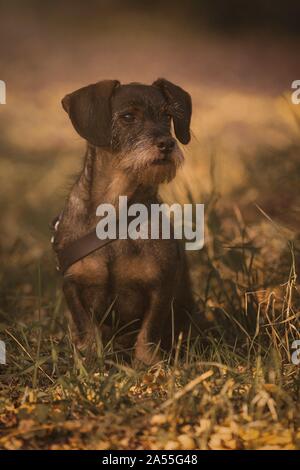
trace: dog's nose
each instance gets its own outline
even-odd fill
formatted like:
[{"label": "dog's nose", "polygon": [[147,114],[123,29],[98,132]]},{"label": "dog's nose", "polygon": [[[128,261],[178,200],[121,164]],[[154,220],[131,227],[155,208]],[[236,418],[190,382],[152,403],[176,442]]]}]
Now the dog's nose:
[{"label": "dog's nose", "polygon": [[162,138],[157,142],[157,146],[161,152],[161,153],[165,154],[169,154],[173,149],[175,145],[175,140],[172,138]]}]

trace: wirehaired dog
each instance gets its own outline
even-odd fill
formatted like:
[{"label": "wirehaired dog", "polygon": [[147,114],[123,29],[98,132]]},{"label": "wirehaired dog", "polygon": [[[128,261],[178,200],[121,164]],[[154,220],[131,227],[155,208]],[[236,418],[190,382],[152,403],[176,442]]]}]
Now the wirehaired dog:
[{"label": "wirehaired dog", "polygon": [[[150,208],[151,204],[159,204],[158,188],[161,183],[171,181],[184,160],[182,152],[171,132],[172,122],[176,138],[184,145],[190,141],[190,124],[192,108],[190,95],[181,88],[164,79],[158,79],[150,86],[134,83],[122,85],[116,80],[105,80],[80,89],[68,95],[62,100],[62,104],[78,134],[87,141],[87,149],[82,172],[73,186],[57,225],[53,244],[56,252],[61,253],[70,244],[95,228],[97,222],[96,209],[100,203],[118,204],[119,196],[127,196],[129,204],[141,203]],[[64,273],[63,289],[67,304],[77,329],[77,337],[82,347],[94,340],[93,330],[100,328],[104,342],[113,337],[113,321],[118,325],[119,343],[125,346],[134,348],[135,359],[146,364],[153,364],[160,356],[158,349],[169,350],[178,333],[188,330],[189,318],[188,314],[194,307],[184,250],[179,241],[174,239],[163,239],[119,239],[91,253],[69,266]]]}]

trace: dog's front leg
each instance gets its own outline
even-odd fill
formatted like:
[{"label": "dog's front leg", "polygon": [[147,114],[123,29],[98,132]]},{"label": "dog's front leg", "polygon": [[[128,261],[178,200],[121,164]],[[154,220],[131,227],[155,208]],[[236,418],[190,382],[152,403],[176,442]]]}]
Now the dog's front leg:
[{"label": "dog's front leg", "polygon": [[152,293],[149,306],[143,320],[141,328],[136,341],[135,350],[135,359],[147,365],[150,365],[160,360],[160,356],[159,349],[160,345],[163,340],[165,321],[171,310],[171,296],[166,295],[166,291],[162,292],[161,289],[157,289]]},{"label": "dog's front leg", "polygon": [[[63,285],[63,289],[68,308],[69,308],[76,330],[76,335],[75,340],[76,344],[79,348],[83,350],[92,347],[95,342],[95,332],[97,327],[93,321],[91,314],[85,309],[80,298],[79,289],[75,282],[69,280],[65,280]],[[105,325],[103,325],[102,329],[102,335],[108,335],[112,333],[105,331]]]}]

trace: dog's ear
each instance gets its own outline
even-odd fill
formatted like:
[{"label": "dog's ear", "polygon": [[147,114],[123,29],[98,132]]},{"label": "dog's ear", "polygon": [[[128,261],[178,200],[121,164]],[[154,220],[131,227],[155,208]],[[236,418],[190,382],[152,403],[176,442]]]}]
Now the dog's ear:
[{"label": "dog's ear", "polygon": [[179,141],[183,144],[187,144],[190,140],[190,124],[192,112],[192,103],[190,95],[184,90],[178,86],[162,78],[155,81],[152,85],[160,88],[163,93],[166,100],[170,106],[172,116],[174,125],[175,134]]},{"label": "dog's ear", "polygon": [[62,105],[64,109],[68,114],[75,129],[79,135],[95,146],[110,146],[111,138],[111,105],[110,100],[116,86],[120,85],[120,82],[116,80],[106,80],[84,87],[65,96],[62,101]]}]

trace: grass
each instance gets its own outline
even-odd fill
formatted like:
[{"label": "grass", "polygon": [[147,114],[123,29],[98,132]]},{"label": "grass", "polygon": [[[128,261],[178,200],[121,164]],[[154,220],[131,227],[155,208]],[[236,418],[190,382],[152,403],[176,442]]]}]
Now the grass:
[{"label": "grass", "polygon": [[22,247],[15,246],[6,259],[2,288],[3,305],[0,316],[0,333],[7,346],[7,366],[1,366],[0,427],[0,448],[9,449],[139,449],[242,449],[271,448],[295,449],[300,447],[299,367],[291,362],[291,342],[299,337],[299,295],[296,282],[295,248],[290,240],[286,240],[286,249],[278,255],[276,272],[262,258],[261,250],[257,247],[239,213],[227,213],[214,193],[206,201],[207,232],[205,249],[190,257],[194,286],[200,309],[205,312],[207,327],[193,344],[177,344],[175,357],[169,357],[151,369],[135,370],[115,353],[112,343],[104,348],[98,338],[97,357],[84,357],[75,347],[66,317],[59,282],[45,261],[38,264],[25,262],[17,280],[12,278],[11,259],[15,257],[22,259]]}]

